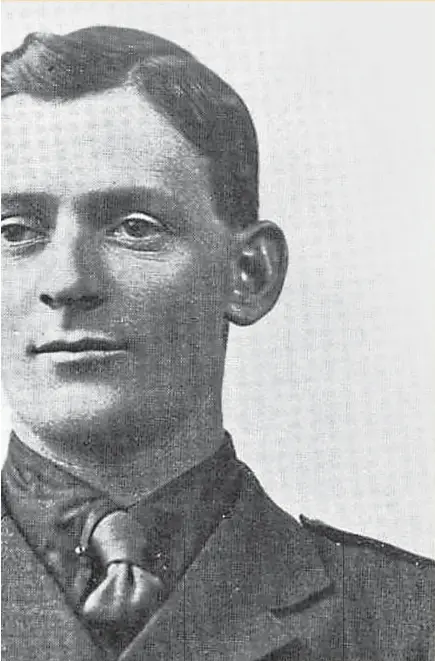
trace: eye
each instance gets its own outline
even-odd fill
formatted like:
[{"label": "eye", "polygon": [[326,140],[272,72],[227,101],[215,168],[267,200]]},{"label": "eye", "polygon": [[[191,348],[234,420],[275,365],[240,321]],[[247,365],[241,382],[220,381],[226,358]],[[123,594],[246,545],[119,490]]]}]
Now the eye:
[{"label": "eye", "polygon": [[138,212],[134,212],[123,218],[121,222],[118,222],[116,226],[107,231],[107,235],[111,238],[124,245],[133,249],[140,250],[152,249],[154,243],[162,234],[164,229],[158,221],[144,213]]},{"label": "eye", "polygon": [[44,232],[31,226],[31,223],[22,218],[17,217],[2,219],[1,233],[2,235],[2,242],[12,245],[28,245],[38,241],[44,238]]}]

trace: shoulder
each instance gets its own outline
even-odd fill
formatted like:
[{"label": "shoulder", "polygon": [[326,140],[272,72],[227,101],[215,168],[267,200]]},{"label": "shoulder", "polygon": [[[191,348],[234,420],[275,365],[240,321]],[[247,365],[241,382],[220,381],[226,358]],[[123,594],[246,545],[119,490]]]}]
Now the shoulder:
[{"label": "shoulder", "polygon": [[300,520],[303,527],[310,532],[321,541],[322,538],[331,542],[337,546],[352,550],[365,556],[374,558],[378,557],[381,562],[385,560],[390,562],[423,569],[435,570],[435,560],[407,551],[401,548],[379,540],[365,536],[360,535],[333,527],[317,519],[310,519],[300,514]]},{"label": "shoulder", "polygon": [[378,621],[388,625],[389,630],[395,631],[400,623],[406,623],[406,627],[417,628],[428,631],[435,631],[435,562],[429,558],[417,555],[387,543],[341,530],[317,521],[301,516],[301,524],[311,536],[330,576],[350,609],[362,609],[367,613],[371,613],[374,622]]}]

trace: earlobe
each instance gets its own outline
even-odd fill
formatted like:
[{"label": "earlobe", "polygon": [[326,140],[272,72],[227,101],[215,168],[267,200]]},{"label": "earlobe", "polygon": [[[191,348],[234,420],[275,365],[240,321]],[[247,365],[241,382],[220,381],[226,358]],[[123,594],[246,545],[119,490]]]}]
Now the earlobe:
[{"label": "earlobe", "polygon": [[231,287],[227,306],[226,315],[229,321],[241,326],[249,325],[254,323],[269,312],[276,302],[282,289],[288,267],[288,250],[285,236],[279,227],[270,221],[262,221],[244,230],[237,236],[234,253],[231,264]]}]

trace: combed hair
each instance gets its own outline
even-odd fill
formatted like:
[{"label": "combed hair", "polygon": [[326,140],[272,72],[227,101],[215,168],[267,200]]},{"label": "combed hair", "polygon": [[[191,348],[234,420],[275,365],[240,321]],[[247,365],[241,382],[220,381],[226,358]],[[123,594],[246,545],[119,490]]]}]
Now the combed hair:
[{"label": "combed hair", "polygon": [[17,94],[26,94],[45,101],[57,100],[65,101],[119,87],[133,87],[149,101],[209,162],[211,192],[218,216],[235,228],[247,226],[258,219],[258,147],[255,129],[246,105],[231,87],[189,53],[177,45],[154,35],[137,30],[104,26],[94,26],[62,35],[39,33],[29,34],[19,48],[2,56],[2,98]]}]

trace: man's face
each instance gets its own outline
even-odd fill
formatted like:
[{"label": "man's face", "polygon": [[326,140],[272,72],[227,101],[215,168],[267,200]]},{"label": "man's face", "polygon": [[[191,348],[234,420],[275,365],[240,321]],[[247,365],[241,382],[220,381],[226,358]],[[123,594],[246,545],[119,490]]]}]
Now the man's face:
[{"label": "man's face", "polygon": [[198,404],[219,392],[224,360],[223,326],[231,233],[214,212],[207,179],[207,164],[151,105],[131,90],[115,90],[63,103],[43,102],[21,94],[3,100],[2,227],[3,274],[2,337],[3,384],[14,409],[37,432],[65,433],[119,428],[139,424],[151,435],[164,425],[175,424]]}]

